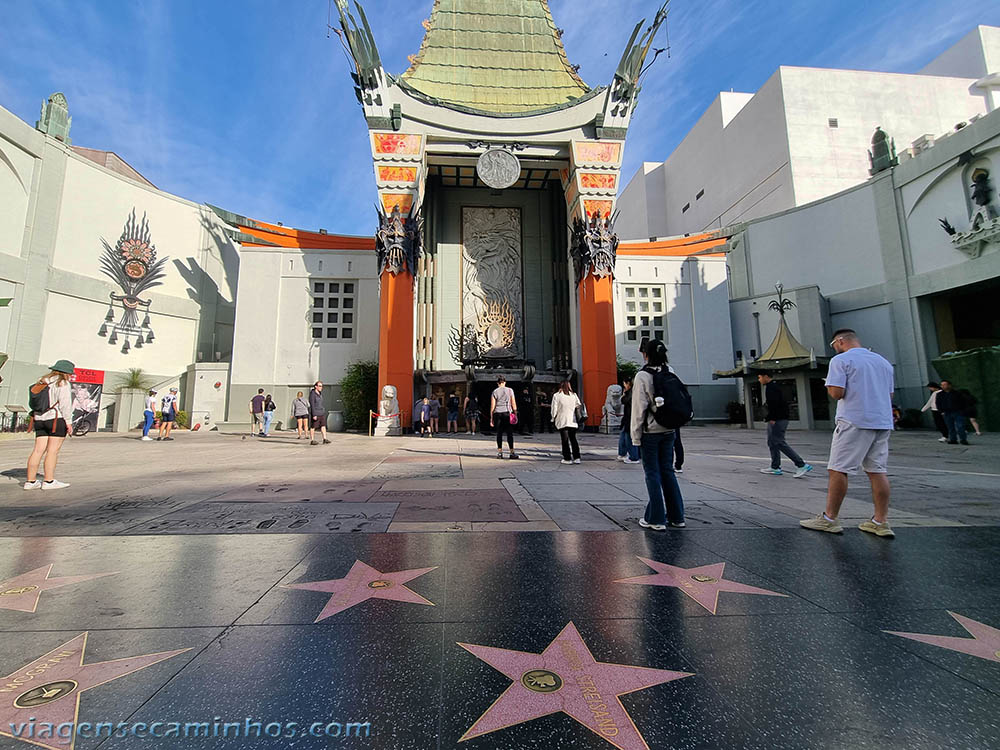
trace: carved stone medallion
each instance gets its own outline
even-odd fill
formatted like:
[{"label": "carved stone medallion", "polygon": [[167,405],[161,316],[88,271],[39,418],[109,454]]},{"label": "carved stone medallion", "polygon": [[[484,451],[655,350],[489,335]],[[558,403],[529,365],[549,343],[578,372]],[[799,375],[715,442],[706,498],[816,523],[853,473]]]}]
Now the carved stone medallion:
[{"label": "carved stone medallion", "polygon": [[477,159],[477,173],[481,181],[488,186],[495,189],[504,189],[509,187],[517,181],[520,175],[520,164],[517,157],[505,149],[493,148],[486,151]]}]

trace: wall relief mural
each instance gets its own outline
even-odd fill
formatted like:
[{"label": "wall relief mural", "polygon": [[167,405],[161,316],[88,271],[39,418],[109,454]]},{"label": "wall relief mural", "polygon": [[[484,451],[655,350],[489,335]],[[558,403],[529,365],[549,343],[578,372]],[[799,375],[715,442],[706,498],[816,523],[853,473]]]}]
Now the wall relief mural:
[{"label": "wall relief mural", "polygon": [[473,330],[476,335],[476,349],[481,349],[483,358],[524,358],[521,214],[518,208],[463,207],[462,211],[463,241],[463,268],[462,327],[463,337]]},{"label": "wall relief mural", "polygon": [[[100,258],[101,271],[119,286],[121,294],[113,292],[109,295],[111,299],[105,320],[98,331],[99,336],[108,336],[108,344],[117,345],[119,334],[124,340],[121,351],[126,355],[131,348],[130,337],[135,336],[134,348],[142,348],[144,344],[151,344],[154,339],[149,313],[151,300],[142,298],[143,294],[153,287],[161,285],[167,257],[157,259],[156,249],[151,242],[150,232],[145,212],[140,222],[136,222],[134,207],[124,225],[123,232],[113,249],[102,236],[101,241],[105,251]],[[115,305],[121,306],[121,314],[115,323]],[[139,318],[140,312],[145,313],[141,324]]]}]

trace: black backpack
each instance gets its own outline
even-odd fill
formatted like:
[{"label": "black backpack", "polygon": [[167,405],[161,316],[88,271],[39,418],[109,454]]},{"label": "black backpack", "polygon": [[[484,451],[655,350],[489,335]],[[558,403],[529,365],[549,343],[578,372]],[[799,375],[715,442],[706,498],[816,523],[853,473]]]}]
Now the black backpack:
[{"label": "black backpack", "polygon": [[643,371],[647,372],[652,376],[654,397],[662,405],[651,408],[654,419],[661,426],[667,429],[677,429],[690,422],[693,416],[693,404],[692,399],[684,383],[674,374],[663,368],[656,369],[644,366]]},{"label": "black backpack", "polygon": [[52,408],[51,404],[49,384],[44,381],[40,381],[30,387],[29,392],[29,409],[32,414],[42,414]]}]

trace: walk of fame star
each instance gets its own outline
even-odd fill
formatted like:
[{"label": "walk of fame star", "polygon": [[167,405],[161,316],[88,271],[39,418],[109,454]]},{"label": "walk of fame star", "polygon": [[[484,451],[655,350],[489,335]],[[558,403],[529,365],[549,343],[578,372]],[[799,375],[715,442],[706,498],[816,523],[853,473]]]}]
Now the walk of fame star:
[{"label": "walk of fame star", "polygon": [[382,599],[434,606],[433,603],[408,588],[404,584],[435,569],[434,567],[407,570],[389,573],[384,573],[358,560],[353,565],[345,578],[285,585],[282,588],[287,588],[321,592],[333,594],[314,622],[318,622],[341,612],[369,599]]},{"label": "walk of fame star", "polygon": [[890,634],[970,655],[996,662],[1000,662],[1000,630],[958,614],[947,611],[972,637],[972,638],[933,635],[892,631],[882,631]]},{"label": "walk of fame star", "polygon": [[50,564],[0,582],[0,609],[9,609],[31,613],[35,613],[40,595],[43,591],[116,574],[118,572],[49,578],[49,574],[54,564]]},{"label": "walk of fame star", "polygon": [[618,580],[617,583],[676,587],[714,615],[717,609],[719,592],[728,592],[785,597],[787,595],[748,585],[738,583],[723,578],[725,562],[685,569],[645,558],[638,557],[657,572],[653,575],[639,576]]},{"label": "walk of fame star", "polygon": [[508,688],[462,737],[463,741],[558,712],[565,713],[620,750],[649,750],[648,746],[619,699],[622,695],[690,676],[691,673],[597,662],[571,621],[541,654],[459,643],[466,650],[502,673],[514,682]]},{"label": "walk of fame star", "polygon": [[[77,722],[80,695],[85,691],[145,668],[190,650],[182,649],[143,655],[83,665],[88,633],[85,632],[0,680],[0,734],[53,750],[73,750],[75,734],[68,738],[38,736],[44,725],[50,724],[54,727],[63,724]],[[12,731],[16,729],[20,732],[20,737]],[[29,730],[34,730],[34,737],[29,735]]]}]

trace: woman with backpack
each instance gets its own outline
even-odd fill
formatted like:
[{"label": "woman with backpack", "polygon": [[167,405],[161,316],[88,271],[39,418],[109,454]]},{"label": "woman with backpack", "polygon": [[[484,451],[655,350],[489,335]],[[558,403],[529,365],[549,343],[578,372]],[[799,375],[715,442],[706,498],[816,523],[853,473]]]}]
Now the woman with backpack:
[{"label": "woman with backpack", "polygon": [[272,399],[271,394],[266,394],[263,409],[264,409],[263,416],[264,421],[263,436],[268,437],[276,408],[276,405]]},{"label": "woman with backpack", "polygon": [[[659,531],[665,530],[668,524],[672,527],[681,528],[685,526],[683,501],[674,470],[674,451],[675,429],[661,424],[678,405],[667,402],[674,393],[682,400],[689,398],[683,384],[668,370],[666,348],[662,341],[650,340],[641,348],[646,364],[635,376],[632,396],[631,433],[632,443],[639,446],[649,500],[643,518],[639,520],[639,526]],[[691,418],[689,413],[681,420],[685,422]],[[686,400],[685,408],[689,408],[690,401]]]},{"label": "woman with backpack", "polygon": [[[35,444],[27,463],[27,480],[23,486],[24,490],[37,489],[49,490],[69,487],[68,483],[57,481],[54,476],[59,451],[65,438],[72,435],[69,427],[72,423],[72,396],[70,382],[75,366],[67,360],[59,360],[50,368],[50,372],[30,388],[29,402],[35,433]],[[36,476],[44,455],[43,481]]]},{"label": "woman with backpack", "polygon": [[578,417],[577,410],[583,407],[578,396],[573,391],[569,380],[561,382],[559,389],[553,396],[551,403],[551,414],[552,422],[559,431],[562,444],[562,464],[580,464],[582,459],[576,435],[578,428]]}]

